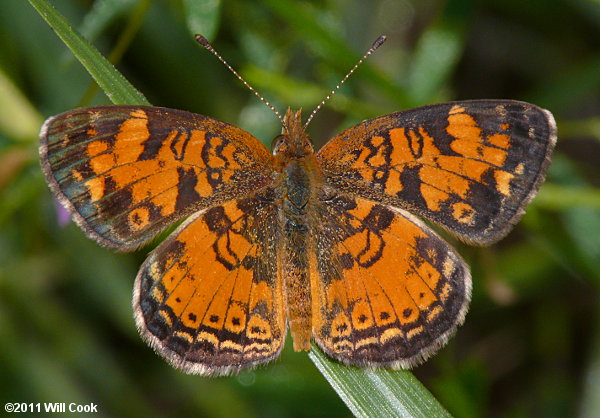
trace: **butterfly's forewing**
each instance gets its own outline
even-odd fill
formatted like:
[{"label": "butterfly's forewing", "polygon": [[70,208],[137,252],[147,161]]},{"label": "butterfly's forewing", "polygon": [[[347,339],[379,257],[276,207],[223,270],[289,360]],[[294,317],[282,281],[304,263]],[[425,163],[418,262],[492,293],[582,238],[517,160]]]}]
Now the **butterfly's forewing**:
[{"label": "butterfly's forewing", "polygon": [[157,107],[131,106],[101,106],[74,110],[49,118],[42,128],[40,150],[42,165],[48,182],[57,197],[68,208],[75,220],[89,236],[104,245],[122,250],[136,248],[168,225],[195,211],[243,196],[271,182],[271,155],[263,144],[250,134],[237,127],[203,116],[187,112]]},{"label": "butterfly's forewing", "polygon": [[471,282],[468,268],[454,249],[421,222],[407,212],[364,199],[329,191],[319,201],[319,224],[314,230],[320,251],[312,258],[313,290],[313,321],[314,337],[319,346],[331,356],[347,364],[361,366],[411,367],[421,362],[444,345],[464,319],[470,298]]},{"label": "butterfly's forewing", "polygon": [[220,375],[234,373],[244,368],[269,361],[279,354],[285,338],[285,310],[283,298],[282,281],[278,279],[277,254],[278,239],[277,212],[273,191],[268,188],[251,197],[216,206],[198,213],[184,223],[163,243],[153,251],[141,268],[134,287],[134,306],[136,321],[141,334],[152,347],[176,367],[188,373],[207,375]]},{"label": "butterfly's forewing", "polygon": [[363,122],[342,132],[326,144],[317,155],[323,171],[325,184],[340,191],[409,210],[437,223],[467,242],[484,245],[497,241],[505,235],[524,212],[524,206],[532,199],[544,177],[556,139],[556,126],[551,113],[532,104],[508,100],[476,100],[432,105],[391,114]]}]

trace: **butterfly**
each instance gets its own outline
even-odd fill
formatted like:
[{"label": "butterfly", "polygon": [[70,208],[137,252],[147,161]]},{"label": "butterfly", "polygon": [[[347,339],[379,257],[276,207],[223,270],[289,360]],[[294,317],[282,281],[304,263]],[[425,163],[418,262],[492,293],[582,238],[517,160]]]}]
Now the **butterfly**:
[{"label": "butterfly", "polygon": [[134,282],[133,301],[134,319],[143,339],[176,368],[191,374],[225,375],[271,361],[280,354],[289,327],[295,350],[310,350],[312,340],[330,357],[351,366],[410,368],[424,361],[444,345],[464,320],[471,296],[470,270],[458,253],[419,218],[433,222],[468,244],[489,245],[505,236],[522,215],[544,178],[557,136],[553,114],[532,104],[511,100],[474,100],[438,104],[397,112],[362,122],[338,134],[316,152],[304,128],[301,111],[286,110],[281,134],[274,139],[272,153],[254,136],[238,127],[209,117],[178,110],[147,106],[99,106],[72,110],[47,119],[41,130],[40,161],[49,187],[89,238],[118,251],[136,250],[177,221],[184,221],[146,258]]}]

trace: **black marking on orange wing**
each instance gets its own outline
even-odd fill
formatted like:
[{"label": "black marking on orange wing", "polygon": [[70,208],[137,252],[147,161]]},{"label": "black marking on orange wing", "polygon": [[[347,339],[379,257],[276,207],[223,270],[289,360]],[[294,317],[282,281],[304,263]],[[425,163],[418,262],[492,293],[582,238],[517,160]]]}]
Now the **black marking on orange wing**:
[{"label": "black marking on orange wing", "polygon": [[317,156],[323,170],[325,184],[341,191],[409,210],[437,223],[467,242],[483,245],[493,243],[506,235],[524,212],[524,208],[534,196],[544,178],[556,139],[556,125],[550,112],[528,103],[509,100],[476,100],[432,105],[395,113],[366,121],[339,134],[321,149]]},{"label": "black marking on orange wing", "polygon": [[252,193],[272,181],[272,157],[264,145],[248,133],[234,126],[204,116],[176,110],[155,107],[133,106],[102,106],[74,110],[49,118],[42,127],[40,153],[42,167],[51,189],[87,235],[104,245],[122,250],[135,249],[170,224],[195,211]]}]

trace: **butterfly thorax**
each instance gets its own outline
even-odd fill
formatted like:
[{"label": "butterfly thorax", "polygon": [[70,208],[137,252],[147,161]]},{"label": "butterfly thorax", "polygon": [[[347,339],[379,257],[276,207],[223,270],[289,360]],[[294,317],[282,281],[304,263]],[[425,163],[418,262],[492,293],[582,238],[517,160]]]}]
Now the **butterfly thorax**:
[{"label": "butterfly thorax", "polygon": [[313,147],[301,124],[301,111],[294,113],[288,110],[285,117],[283,132],[275,141],[274,154],[279,177],[278,186],[280,199],[279,204],[279,224],[283,239],[278,258],[281,276],[285,284],[288,323],[294,342],[295,350],[309,350],[312,330],[311,293],[308,255],[312,244],[310,231],[311,227],[310,210],[319,181],[319,173]]},{"label": "butterfly thorax", "polygon": [[301,111],[293,112],[288,109],[285,116],[282,134],[275,139],[273,152],[278,170],[280,194],[282,198],[281,207],[283,214],[295,228],[303,229],[307,227],[305,218],[310,202],[312,193],[319,180],[318,169],[313,147],[301,124]]}]

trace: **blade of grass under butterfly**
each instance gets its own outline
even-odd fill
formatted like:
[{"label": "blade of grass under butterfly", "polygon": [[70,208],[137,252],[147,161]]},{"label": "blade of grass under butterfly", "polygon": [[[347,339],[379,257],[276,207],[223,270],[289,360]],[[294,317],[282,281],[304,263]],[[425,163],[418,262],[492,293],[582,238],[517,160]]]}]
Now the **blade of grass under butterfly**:
[{"label": "blade of grass under butterfly", "polygon": [[445,410],[427,389],[408,371],[391,371],[384,369],[372,370],[345,366],[332,360],[323,353],[317,346],[313,344],[309,357],[356,417],[386,416],[411,417],[450,417],[449,413]]},{"label": "blade of grass under butterfly", "polygon": [[144,96],[130,84],[128,80],[105,58],[100,53],[95,47],[79,34],[61,14],[46,0],[29,0],[30,3],[46,21],[69,48],[111,100],[115,104],[129,104],[148,105],[150,104]]}]

